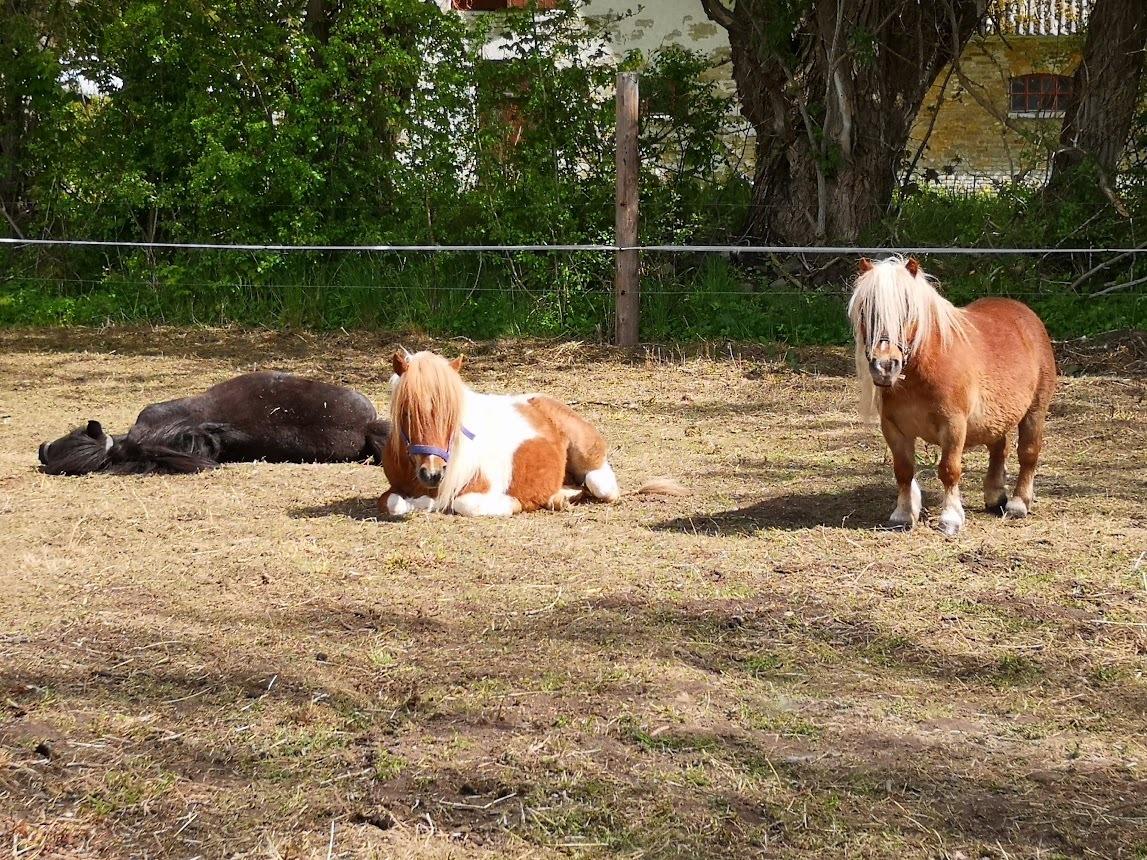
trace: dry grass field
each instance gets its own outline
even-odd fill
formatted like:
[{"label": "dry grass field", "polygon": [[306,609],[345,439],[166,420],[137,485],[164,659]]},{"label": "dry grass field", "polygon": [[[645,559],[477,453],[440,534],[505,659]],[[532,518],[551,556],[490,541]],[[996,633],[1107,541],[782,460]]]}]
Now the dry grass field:
[{"label": "dry grass field", "polygon": [[[443,352],[468,352],[468,380],[481,390],[542,390],[572,401],[606,431],[623,488],[669,474],[690,488],[686,498],[627,496],[619,503],[486,522],[436,515],[386,522],[374,514],[385,480],[377,467],[243,464],[192,477],[48,477],[36,472],[36,446],[91,417],[122,433],[144,404],[198,390],[242,370],[271,366],[353,384],[386,409],[387,337],[109,330],[0,332],[0,846],[15,858],[232,857],[893,857],[1147,857],[1147,382],[1142,339],[1062,354],[1068,371],[1053,408],[1034,517],[1009,523],[977,511],[985,454],[966,458],[967,530],[952,540],[925,526],[905,535],[877,529],[894,505],[895,489],[879,432],[856,422],[845,351],[648,350],[628,355],[578,343],[433,344]],[[939,502],[934,450],[920,449],[926,504]]]}]

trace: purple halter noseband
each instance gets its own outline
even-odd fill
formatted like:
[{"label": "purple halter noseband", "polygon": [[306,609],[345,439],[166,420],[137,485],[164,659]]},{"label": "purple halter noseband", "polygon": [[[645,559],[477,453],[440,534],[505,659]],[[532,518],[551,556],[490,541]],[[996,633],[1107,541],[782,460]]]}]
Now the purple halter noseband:
[{"label": "purple halter noseband", "polygon": [[[447,449],[442,449],[431,445],[413,444],[404,430],[400,430],[401,435],[407,447],[408,453],[412,455],[437,456],[445,462],[449,462],[451,452]],[[475,434],[463,426],[461,429],[462,434],[467,438],[471,440],[475,439]]]}]

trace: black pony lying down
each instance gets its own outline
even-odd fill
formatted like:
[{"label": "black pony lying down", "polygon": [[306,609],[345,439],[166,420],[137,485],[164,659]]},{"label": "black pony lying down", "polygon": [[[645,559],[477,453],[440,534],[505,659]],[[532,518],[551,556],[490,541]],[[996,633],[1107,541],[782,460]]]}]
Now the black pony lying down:
[{"label": "black pony lying down", "polygon": [[379,464],[389,435],[389,422],[379,418],[370,399],[355,390],[279,372],[262,371],[244,374],[216,385],[197,395],[145,406],[126,435],[110,437],[94,419],[54,442],[40,444],[39,458],[43,472],[60,475],[77,475],[100,471],[114,474],[191,473],[218,467],[221,463],[260,460],[279,462],[344,462],[370,459]]}]

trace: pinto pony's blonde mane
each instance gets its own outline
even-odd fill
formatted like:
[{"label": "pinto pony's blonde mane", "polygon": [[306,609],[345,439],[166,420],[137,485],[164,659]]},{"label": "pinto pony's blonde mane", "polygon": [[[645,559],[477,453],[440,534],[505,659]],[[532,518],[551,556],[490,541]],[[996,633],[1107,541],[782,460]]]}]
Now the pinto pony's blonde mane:
[{"label": "pinto pony's blonde mane", "polygon": [[963,313],[937,291],[933,279],[914,263],[900,256],[893,256],[877,262],[865,262],[866,266],[856,278],[848,307],[848,315],[854,333],[856,370],[860,386],[860,411],[862,418],[872,420],[879,416],[877,390],[868,367],[871,350],[882,338],[903,347],[910,335],[914,354],[929,343],[935,334],[943,346],[964,335]]},{"label": "pinto pony's blonde mane", "polygon": [[446,510],[454,499],[474,477],[477,468],[467,440],[462,431],[467,388],[454,365],[444,357],[426,350],[414,354],[406,353],[406,368],[391,378],[391,399],[392,443],[401,447],[404,457],[407,443],[426,444],[427,440],[444,440],[451,454],[442,483],[438,488],[435,509]]}]

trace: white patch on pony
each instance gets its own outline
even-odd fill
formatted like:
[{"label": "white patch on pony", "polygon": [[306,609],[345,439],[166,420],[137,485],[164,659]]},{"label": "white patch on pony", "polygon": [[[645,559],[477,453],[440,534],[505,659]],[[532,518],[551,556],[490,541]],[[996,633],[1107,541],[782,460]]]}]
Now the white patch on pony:
[{"label": "white patch on pony", "polygon": [[396,493],[392,492],[387,498],[387,507],[388,513],[392,516],[404,516],[410,514],[414,509],[407,499]]},{"label": "white patch on pony", "polygon": [[503,493],[467,493],[454,498],[451,508],[457,514],[467,516],[510,517],[521,509],[520,503],[514,498]]},{"label": "white patch on pony", "polygon": [[598,499],[609,502],[615,502],[620,496],[620,491],[616,475],[607,460],[600,468],[591,471],[586,474],[584,482],[587,489]]},{"label": "white patch on pony", "polygon": [[1013,496],[1008,502],[1005,509],[1005,517],[1019,519],[1026,517],[1029,512],[1027,504],[1018,496]]},{"label": "white patch on pony", "polygon": [[114,439],[110,434],[105,437],[105,452],[110,451],[114,444]]},{"label": "white patch on pony", "polygon": [[527,396],[492,395],[475,392],[467,387],[464,392],[462,425],[475,436],[471,439],[459,431],[452,442],[450,459],[437,495],[437,510],[443,511],[452,509],[460,513],[454,503],[465,488],[480,474],[489,485],[486,495],[504,496],[512,481],[514,455],[521,444],[539,435],[517,406],[529,401]]},{"label": "white patch on pony", "polygon": [[922,505],[922,496],[918,482],[913,479],[907,492],[898,493],[897,507],[891,515],[889,521],[892,525],[911,527],[918,521]]},{"label": "white patch on pony", "polygon": [[940,530],[950,536],[957,534],[962,528],[966,519],[958,488],[946,493],[943,507],[939,519]]},{"label": "white patch on pony", "polygon": [[435,507],[435,498],[427,496],[415,497],[409,499],[393,492],[387,497],[387,505],[388,513],[393,516],[406,516],[415,512],[432,512]]}]

